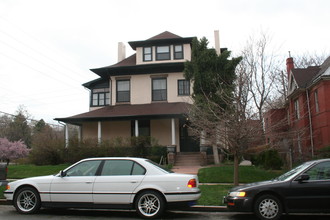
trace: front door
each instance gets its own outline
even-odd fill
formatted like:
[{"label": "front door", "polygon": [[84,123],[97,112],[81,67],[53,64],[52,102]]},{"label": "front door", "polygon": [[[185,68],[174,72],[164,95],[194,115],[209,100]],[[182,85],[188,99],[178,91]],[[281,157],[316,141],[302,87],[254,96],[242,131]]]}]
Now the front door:
[{"label": "front door", "polygon": [[180,119],[180,151],[183,152],[199,152],[200,150],[200,139],[195,137],[191,132],[191,131],[188,125],[189,125],[189,122],[184,119]]}]

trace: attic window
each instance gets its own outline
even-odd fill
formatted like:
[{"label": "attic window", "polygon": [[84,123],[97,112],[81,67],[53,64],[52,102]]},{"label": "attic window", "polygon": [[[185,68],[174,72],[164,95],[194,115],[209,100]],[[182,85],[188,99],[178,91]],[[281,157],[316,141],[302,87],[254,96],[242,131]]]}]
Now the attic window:
[{"label": "attic window", "polygon": [[174,45],[174,59],[183,59],[183,46],[181,45]]},{"label": "attic window", "polygon": [[143,61],[152,61],[152,47],[144,47],[143,50]]},{"label": "attic window", "polygon": [[170,46],[157,46],[156,49],[156,60],[170,60]]}]

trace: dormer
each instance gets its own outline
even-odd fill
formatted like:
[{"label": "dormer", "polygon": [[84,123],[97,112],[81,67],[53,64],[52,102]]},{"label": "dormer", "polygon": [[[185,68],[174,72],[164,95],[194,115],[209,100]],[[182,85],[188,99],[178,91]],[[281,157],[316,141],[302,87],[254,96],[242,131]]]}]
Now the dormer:
[{"label": "dormer", "polygon": [[193,38],[191,37],[187,38],[183,38],[167,31],[164,32],[149,39],[142,41],[132,41],[128,43],[132,48],[132,49],[136,51],[136,65],[155,64],[163,63],[180,62],[184,62],[187,60],[191,60],[191,45]]}]

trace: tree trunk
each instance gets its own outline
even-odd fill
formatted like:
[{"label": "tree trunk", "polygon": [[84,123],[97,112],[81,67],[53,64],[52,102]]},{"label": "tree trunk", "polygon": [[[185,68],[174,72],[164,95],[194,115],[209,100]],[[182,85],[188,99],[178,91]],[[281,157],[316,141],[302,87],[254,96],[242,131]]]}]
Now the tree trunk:
[{"label": "tree trunk", "polygon": [[237,186],[239,185],[239,159],[237,154],[235,152],[234,157],[234,185]]},{"label": "tree trunk", "polygon": [[213,149],[214,163],[217,165],[221,164],[220,163],[218,149],[216,144],[213,144],[212,147]]}]

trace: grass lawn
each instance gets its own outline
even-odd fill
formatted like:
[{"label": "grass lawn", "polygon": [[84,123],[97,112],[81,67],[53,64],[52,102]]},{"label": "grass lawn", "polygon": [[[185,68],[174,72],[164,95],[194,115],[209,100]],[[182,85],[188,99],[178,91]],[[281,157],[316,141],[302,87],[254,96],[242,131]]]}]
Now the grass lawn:
[{"label": "grass lawn", "polygon": [[[199,182],[204,183],[233,183],[233,176],[234,170],[233,166],[220,166],[204,168],[200,169],[198,175],[199,179]],[[242,183],[247,183],[260,181],[267,180],[274,178],[285,172],[283,171],[263,170],[263,169],[252,166],[240,166],[239,169],[239,182]]]},{"label": "grass lawn", "polygon": [[234,186],[230,185],[200,185],[199,187],[202,193],[200,198],[197,203],[197,205],[217,206],[223,206],[223,196],[225,196],[228,192],[228,190]]},{"label": "grass lawn", "polygon": [[43,166],[29,165],[9,165],[7,179],[20,179],[28,177],[37,176],[49,175],[58,173],[61,169],[62,170],[70,165],[67,164],[64,164],[60,165],[54,165],[56,166],[50,165]]}]

